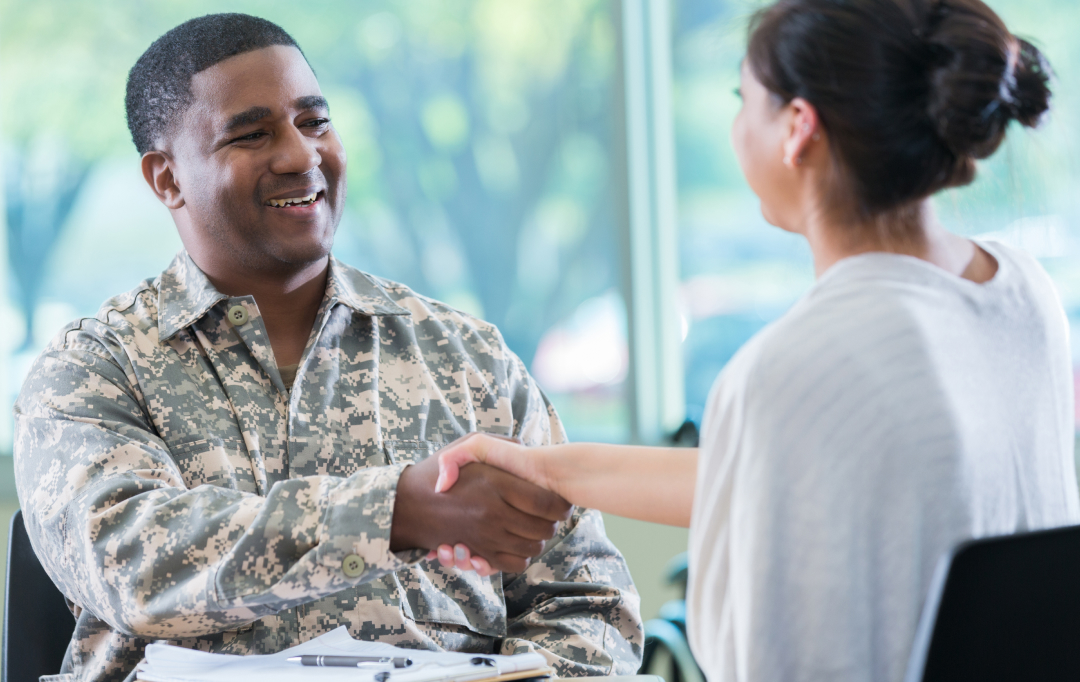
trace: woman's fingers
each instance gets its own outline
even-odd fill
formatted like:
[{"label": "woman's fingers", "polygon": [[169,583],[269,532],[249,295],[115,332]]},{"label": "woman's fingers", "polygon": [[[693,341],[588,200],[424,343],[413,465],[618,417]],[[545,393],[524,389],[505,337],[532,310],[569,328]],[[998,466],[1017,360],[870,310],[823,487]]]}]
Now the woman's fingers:
[{"label": "woman's fingers", "polygon": [[460,468],[468,463],[482,461],[468,449],[464,447],[456,447],[452,445],[438,454],[439,462],[439,473],[436,483],[435,492],[440,493],[449,490],[457,481]]},{"label": "woman's fingers", "polygon": [[474,570],[482,577],[486,577],[492,575],[496,572],[484,558],[480,557],[474,557],[470,560]]},{"label": "woman's fingers", "polygon": [[499,572],[492,568],[488,561],[482,557],[472,556],[468,546],[459,543],[453,547],[445,544],[429,553],[428,559],[438,557],[441,565],[445,567],[456,567],[463,571],[474,571],[483,578]]},{"label": "woman's fingers", "polygon": [[462,571],[470,571],[474,570],[470,560],[472,559],[470,549],[465,545],[460,543],[454,546],[454,554],[455,566]]},{"label": "woman's fingers", "polygon": [[490,448],[501,441],[522,445],[521,439],[493,434],[485,434],[474,432],[455,440],[436,455],[439,459],[439,473],[436,483],[435,492],[444,492],[452,487],[458,478],[460,468],[471,462],[485,462]]}]

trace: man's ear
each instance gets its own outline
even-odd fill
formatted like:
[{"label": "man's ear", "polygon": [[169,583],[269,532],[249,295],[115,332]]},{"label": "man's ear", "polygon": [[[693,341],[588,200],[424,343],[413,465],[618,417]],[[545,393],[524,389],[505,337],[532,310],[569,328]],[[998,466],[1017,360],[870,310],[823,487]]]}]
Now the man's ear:
[{"label": "man's ear", "polygon": [[155,194],[164,205],[170,209],[178,209],[186,204],[173,172],[173,160],[168,153],[156,150],[147,152],[142,156],[141,165],[144,178]]}]

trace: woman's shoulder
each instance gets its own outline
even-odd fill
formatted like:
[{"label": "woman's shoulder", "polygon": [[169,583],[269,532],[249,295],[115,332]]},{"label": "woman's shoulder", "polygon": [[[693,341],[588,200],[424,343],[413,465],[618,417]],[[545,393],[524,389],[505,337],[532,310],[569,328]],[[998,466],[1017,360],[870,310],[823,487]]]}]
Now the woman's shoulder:
[{"label": "woman's shoulder", "polygon": [[[930,364],[930,351],[926,345],[933,332],[925,327],[932,323],[926,313],[927,303],[917,290],[889,280],[841,281],[835,279],[814,288],[782,317],[765,328],[739,351],[722,377],[735,385],[748,409],[756,405],[770,412],[795,392],[816,394],[828,385],[875,385],[894,380],[898,372],[908,373],[917,371],[920,364]],[[904,357],[905,366],[897,366],[897,357]]]},{"label": "woman's shoulder", "polygon": [[828,373],[851,357],[850,338],[843,334],[844,325],[854,323],[859,328],[865,305],[859,300],[841,296],[818,296],[812,291],[795,304],[787,313],[767,325],[744,344],[726,364],[714,383],[705,412],[714,418],[719,414],[735,411],[743,414],[754,405],[770,405],[781,395],[789,393],[793,382],[810,370]]},{"label": "woman's shoulder", "polygon": [[1063,313],[1054,286],[1035,258],[997,242],[978,242],[999,262],[999,271],[990,286],[979,285],[936,270],[934,266],[912,258],[873,255],[852,260],[826,273],[816,285],[782,317],[770,324],[744,345],[726,366],[717,383],[717,392],[723,391],[740,402],[754,399],[764,405],[774,404],[777,394],[786,393],[804,381],[819,387],[824,380],[876,385],[895,379],[898,372],[910,377],[923,365],[931,368],[944,352],[963,351],[955,345],[974,341],[971,337],[1000,326],[1005,337],[1009,328],[1039,326],[1047,328],[1062,326]]},{"label": "woman's shoulder", "polygon": [[901,297],[891,295],[886,287],[884,291],[870,286],[832,282],[827,286],[817,285],[792,306],[784,315],[768,324],[743,345],[727,364],[720,376],[721,380],[741,383],[750,382],[761,372],[774,373],[788,367],[791,363],[802,364],[810,360],[819,365],[829,357],[846,355],[845,340],[853,337],[842,332],[849,327],[857,329],[866,327],[871,318],[879,317],[889,309],[902,307]]},{"label": "woman's shoulder", "polygon": [[1055,305],[1059,305],[1057,290],[1048,274],[1036,257],[1025,251],[994,239],[974,239],[975,243],[994,258],[998,265],[998,272],[994,279],[1000,278],[1000,286],[1013,288],[1024,287],[1031,289],[1033,295],[1046,299],[1051,299]]},{"label": "woman's shoulder", "polygon": [[893,320],[893,327],[913,317],[912,311],[920,305],[912,290],[901,282],[880,278],[851,278],[822,280],[783,316],[767,327],[760,336],[759,347],[754,354],[756,362],[772,365],[788,357],[804,360],[811,351],[819,363],[831,357],[846,357],[855,348],[863,346],[868,340],[890,333],[882,326],[885,320]]}]

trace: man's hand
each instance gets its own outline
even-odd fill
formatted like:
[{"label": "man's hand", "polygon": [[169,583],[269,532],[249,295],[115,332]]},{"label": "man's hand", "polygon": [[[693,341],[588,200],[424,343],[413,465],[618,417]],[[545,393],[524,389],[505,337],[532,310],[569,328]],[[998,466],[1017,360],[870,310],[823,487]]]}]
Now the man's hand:
[{"label": "man's hand", "polygon": [[[540,450],[525,447],[519,439],[499,435],[474,432],[455,440],[436,454],[439,464],[439,476],[436,483],[436,492],[444,492],[454,486],[462,467],[474,462],[490,464],[546,489],[554,489],[546,475],[543,459],[536,455]],[[497,572],[482,556],[473,556],[470,547],[460,543],[454,546],[443,544],[426,556],[430,560],[437,557],[444,567],[456,567],[463,571],[475,571],[483,577]]]},{"label": "man's hand", "polygon": [[439,469],[439,457],[432,457],[419,464],[407,467],[399,479],[391,529],[391,551],[419,548],[433,550],[442,544],[467,546],[476,554],[486,558],[493,569],[511,572],[524,572],[530,558],[543,552],[544,542],[554,536],[559,522],[570,518],[573,507],[559,496],[493,467],[482,464],[471,464],[461,469],[456,483],[450,491],[435,493]]}]

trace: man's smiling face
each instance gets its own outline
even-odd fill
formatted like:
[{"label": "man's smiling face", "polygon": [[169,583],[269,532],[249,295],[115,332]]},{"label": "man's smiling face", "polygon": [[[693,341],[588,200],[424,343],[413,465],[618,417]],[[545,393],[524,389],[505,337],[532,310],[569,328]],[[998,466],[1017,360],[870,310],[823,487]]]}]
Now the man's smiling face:
[{"label": "man's smiling face", "polygon": [[345,199],[346,160],[341,141],[330,123],[329,112],[315,76],[299,50],[289,46],[273,46],[233,56],[195,75],[191,80],[192,102],[171,134],[165,150],[172,156],[172,170],[182,203],[173,208],[184,244],[203,270],[237,267],[253,273],[288,272],[326,258],[330,251]]}]

